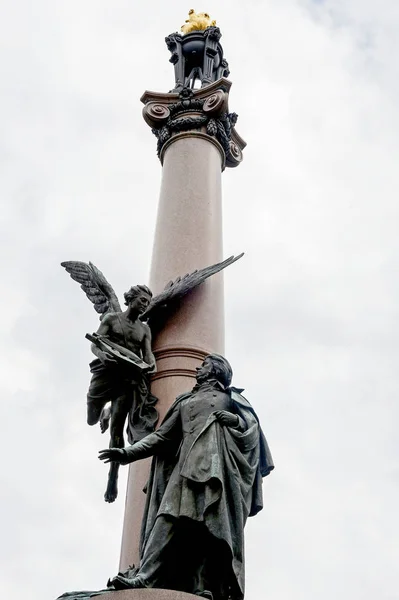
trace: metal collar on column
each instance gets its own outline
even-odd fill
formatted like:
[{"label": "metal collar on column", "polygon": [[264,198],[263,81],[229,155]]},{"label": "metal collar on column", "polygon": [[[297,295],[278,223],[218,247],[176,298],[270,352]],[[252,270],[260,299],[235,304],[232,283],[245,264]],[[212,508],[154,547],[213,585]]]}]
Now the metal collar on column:
[{"label": "metal collar on column", "polygon": [[216,147],[220,154],[221,162],[221,168],[223,172],[226,165],[226,156],[223,148],[216,138],[211,136],[206,133],[199,131],[192,130],[189,131],[178,133],[166,141],[161,148],[159,156],[162,166],[164,161],[164,157],[167,150],[173,143],[179,140],[186,138],[192,138],[203,139],[212,144]]}]

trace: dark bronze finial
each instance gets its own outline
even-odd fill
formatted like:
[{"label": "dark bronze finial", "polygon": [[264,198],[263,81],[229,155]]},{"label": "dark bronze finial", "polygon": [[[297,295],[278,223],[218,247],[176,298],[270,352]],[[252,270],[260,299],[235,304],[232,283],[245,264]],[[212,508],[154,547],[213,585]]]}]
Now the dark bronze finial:
[{"label": "dark bronze finial", "polygon": [[223,77],[227,77],[229,73],[227,61],[223,58],[223,50],[220,42],[221,34],[220,30],[216,25],[216,21],[211,21],[209,15],[202,13],[197,14],[190,10],[189,17],[182,29],[185,34],[175,33],[168,36],[165,40],[171,55],[170,61],[175,66],[175,87],[171,92],[177,92],[186,87],[193,88],[198,80],[203,88]]}]

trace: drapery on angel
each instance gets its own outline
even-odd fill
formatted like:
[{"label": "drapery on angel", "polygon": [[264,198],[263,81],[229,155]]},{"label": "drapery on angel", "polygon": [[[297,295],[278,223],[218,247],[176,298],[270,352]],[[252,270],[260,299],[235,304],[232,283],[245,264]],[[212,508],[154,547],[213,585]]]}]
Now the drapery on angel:
[{"label": "drapery on angel", "polygon": [[[183,297],[209,277],[217,273],[241,258],[242,254],[236,257],[232,256],[222,262],[193,272],[168,283],[163,291],[154,298],[148,287],[143,285],[132,286],[124,295],[127,308],[124,312],[112,287],[98,268],[90,262],[66,261],[61,264],[74,280],[78,282],[100,316],[101,323],[96,334],[86,336],[92,343],[91,349],[96,358],[90,364],[91,380],[87,396],[87,421],[90,426],[99,422],[103,433],[110,427],[110,447],[124,448],[124,425],[128,417],[127,435],[130,445],[154,431],[158,418],[156,407],[157,398],[151,394],[149,375],[157,370],[151,346],[151,334],[161,329],[169,316],[178,306]],[[117,486],[119,463],[111,463],[104,498],[106,502],[114,502],[118,493]]]}]

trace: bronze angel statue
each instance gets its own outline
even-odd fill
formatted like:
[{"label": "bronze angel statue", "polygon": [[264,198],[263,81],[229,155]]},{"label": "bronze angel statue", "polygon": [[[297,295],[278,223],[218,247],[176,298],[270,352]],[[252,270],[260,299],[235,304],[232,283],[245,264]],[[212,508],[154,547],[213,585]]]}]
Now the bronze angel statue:
[{"label": "bronze angel statue", "polygon": [[[211,276],[238,260],[243,254],[236,257],[232,256],[224,261],[193,272],[168,283],[163,291],[155,297],[146,285],[137,285],[130,288],[124,295],[126,310],[122,310],[114,290],[102,273],[94,264],[75,261],[66,261],[61,264],[74,280],[78,282],[100,316],[101,323],[96,333],[85,335],[92,342],[91,349],[96,358],[90,364],[91,379],[87,396],[87,421],[90,426],[99,423],[102,433],[110,428],[110,448],[124,448],[124,427],[127,419],[127,436],[130,444],[137,442],[154,430],[158,419],[158,414],[155,405],[158,399],[151,394],[150,375],[156,371],[156,364],[151,345],[152,334],[162,328],[168,317],[178,306],[183,297]],[[114,502],[118,493],[118,478],[119,462],[110,462],[107,486],[104,496],[105,502]]]}]

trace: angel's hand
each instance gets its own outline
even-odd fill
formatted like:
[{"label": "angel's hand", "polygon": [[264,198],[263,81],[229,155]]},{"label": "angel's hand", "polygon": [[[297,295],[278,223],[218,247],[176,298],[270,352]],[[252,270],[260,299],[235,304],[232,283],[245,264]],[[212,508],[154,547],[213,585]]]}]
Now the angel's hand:
[{"label": "angel's hand", "polygon": [[117,448],[108,448],[110,449],[100,450],[99,452],[99,456],[98,458],[106,463],[114,462],[119,463],[124,462],[125,453],[124,453],[123,449]]},{"label": "angel's hand", "polygon": [[155,361],[154,363],[152,363],[145,369],[145,373],[147,374],[151,374],[156,372],[157,370]]},{"label": "angel's hand", "polygon": [[239,421],[238,416],[230,412],[221,410],[222,411],[217,411],[216,410],[215,415],[219,423],[224,426],[235,427],[239,424]]},{"label": "angel's hand", "polygon": [[98,350],[97,352],[97,356],[100,360],[105,366],[116,366],[118,363],[117,359],[114,358],[110,353],[102,351],[103,350]]}]

